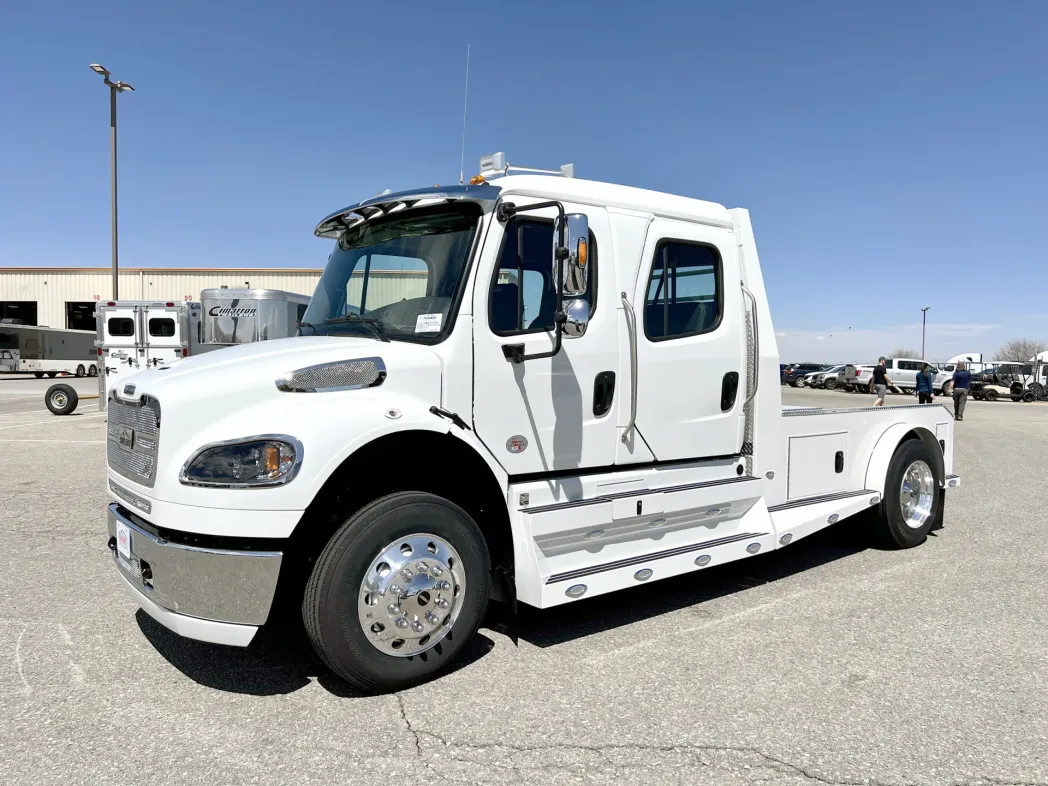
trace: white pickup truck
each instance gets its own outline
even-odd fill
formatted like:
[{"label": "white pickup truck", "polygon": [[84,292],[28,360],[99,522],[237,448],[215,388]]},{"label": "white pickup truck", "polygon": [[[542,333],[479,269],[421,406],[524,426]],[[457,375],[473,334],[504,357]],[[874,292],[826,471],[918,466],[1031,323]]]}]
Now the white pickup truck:
[{"label": "white pickup truck", "polygon": [[[939,405],[838,409],[782,407],[775,336],[748,211],[689,198],[610,184],[488,167],[488,182],[381,195],[331,214],[315,230],[335,245],[297,337],[238,346],[135,375],[110,394],[108,432],[109,545],[122,586],[151,617],[185,637],[245,647],[270,616],[276,596],[297,603],[315,649],[336,674],[368,691],[387,691],[422,682],[447,667],[477,630],[490,598],[547,608],[769,552],[858,513],[893,547],[916,547],[942,518],[946,488],[954,486],[952,417]],[[370,276],[392,269],[415,273],[381,287]]]}]

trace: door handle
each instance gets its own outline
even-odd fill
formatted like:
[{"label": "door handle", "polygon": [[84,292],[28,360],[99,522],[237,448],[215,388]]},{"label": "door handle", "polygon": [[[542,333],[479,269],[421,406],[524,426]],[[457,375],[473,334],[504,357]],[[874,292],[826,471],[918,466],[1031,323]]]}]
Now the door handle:
[{"label": "door handle", "polygon": [[728,372],[723,376],[722,385],[721,400],[720,405],[723,412],[727,412],[733,408],[737,394],[739,382],[739,372]]},{"label": "door handle", "polygon": [[610,410],[613,400],[615,384],[615,372],[611,371],[603,371],[596,375],[594,386],[593,407],[593,412],[594,416],[599,417],[603,416]]}]

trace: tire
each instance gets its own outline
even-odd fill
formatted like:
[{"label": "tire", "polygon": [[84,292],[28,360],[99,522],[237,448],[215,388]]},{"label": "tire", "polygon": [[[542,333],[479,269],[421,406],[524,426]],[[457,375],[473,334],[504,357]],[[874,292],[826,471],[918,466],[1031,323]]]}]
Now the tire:
[{"label": "tire", "polygon": [[824,384],[825,389],[829,391],[835,390],[837,386],[836,380],[832,379],[827,379]]},{"label": "tire", "polygon": [[1032,390],[1027,390],[1022,394],[1021,400],[1026,403],[1030,403],[1035,401],[1036,397]]},{"label": "tire", "polygon": [[75,370],[75,377],[81,378],[85,376],[86,372],[85,367],[80,363]]},{"label": "tire", "polygon": [[52,372],[47,372],[47,376],[50,378],[53,378],[57,376],[58,372],[56,371],[50,371]]},{"label": "tire", "polygon": [[44,376],[44,372],[34,372],[34,376],[38,379],[43,378]]},{"label": "tire", "polygon": [[92,364],[92,365],[88,367],[88,377],[97,377],[98,372],[97,365]]},{"label": "tire", "polygon": [[1036,399],[1041,399],[1044,395],[1044,386],[1040,383],[1035,383],[1032,387],[1032,391]]},{"label": "tire", "polygon": [[988,389],[983,393],[983,398],[988,401],[996,401],[998,398],[998,392],[993,389]]},{"label": "tire", "polygon": [[[891,548],[909,548],[923,544],[940,513],[943,498],[939,484],[939,479],[935,477],[936,457],[920,439],[909,439],[898,446],[889,465],[886,476],[885,491],[879,506],[875,533],[880,543]],[[910,488],[917,488],[916,499],[903,494],[903,482]]]},{"label": "tire", "polygon": [[[359,688],[372,693],[396,691],[427,681],[450,666],[477,630],[487,607],[490,588],[490,557],[482,532],[464,510],[446,499],[423,492],[400,492],[372,502],[352,515],[326,545],[311,572],[302,601],[302,619],[315,650],[336,675]],[[390,592],[403,568],[409,570],[408,581],[417,584],[393,602]],[[423,606],[409,623],[404,607],[409,603]],[[382,587],[380,593],[368,593],[365,579]],[[401,540],[412,549],[405,558],[398,555]],[[418,651],[412,656],[395,655],[398,640],[402,651]],[[371,612],[365,600],[371,594],[378,594]],[[417,565],[425,560],[431,573],[418,572]],[[406,623],[404,635],[393,624],[401,619]],[[375,622],[367,631],[364,626],[374,613]],[[437,623],[437,611],[446,615],[443,623]],[[388,559],[385,573],[378,572],[383,561]],[[429,631],[442,637],[430,641]],[[464,588],[456,598],[455,590],[463,584]],[[407,625],[421,625],[417,633]]]},{"label": "tire", "polygon": [[67,384],[63,383],[59,383],[49,387],[45,395],[45,403],[48,409],[55,415],[67,415],[72,413],[76,409],[78,402],[78,396],[74,388]]},{"label": "tire", "polygon": [[951,396],[953,390],[954,384],[952,380],[948,380],[943,384],[942,389],[942,395],[947,396]]}]

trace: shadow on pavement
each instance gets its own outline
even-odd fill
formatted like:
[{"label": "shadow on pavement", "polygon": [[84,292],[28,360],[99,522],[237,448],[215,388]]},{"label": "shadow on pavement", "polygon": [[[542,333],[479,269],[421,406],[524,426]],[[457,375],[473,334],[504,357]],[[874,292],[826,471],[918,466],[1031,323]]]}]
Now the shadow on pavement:
[{"label": "shadow on pavement", "polygon": [[[797,545],[751,559],[744,560],[543,611],[521,605],[515,619],[504,606],[492,604],[484,627],[541,647],[549,647],[692,606],[778,580],[857,554],[873,546],[861,516],[811,535]],[[262,629],[247,649],[205,643],[179,637],[140,610],[136,619],[144,635],[169,663],[199,684],[223,691],[261,696],[291,693],[306,686],[315,678],[326,690],[339,697],[354,698],[363,696],[334,675],[316,655],[297,615],[281,613]],[[450,670],[463,668],[485,656],[494,646],[492,639],[478,633]]]}]

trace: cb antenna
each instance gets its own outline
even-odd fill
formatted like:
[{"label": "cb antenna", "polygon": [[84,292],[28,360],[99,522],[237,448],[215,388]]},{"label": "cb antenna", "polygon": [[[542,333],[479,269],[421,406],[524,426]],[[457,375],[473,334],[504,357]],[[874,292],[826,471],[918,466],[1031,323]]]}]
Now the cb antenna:
[{"label": "cb antenna", "polygon": [[470,45],[468,42],[467,47],[466,72],[464,104],[462,137],[460,167],[460,178],[459,183],[461,186],[464,182],[464,155],[466,128],[466,124],[468,100],[468,83],[469,65]]}]

